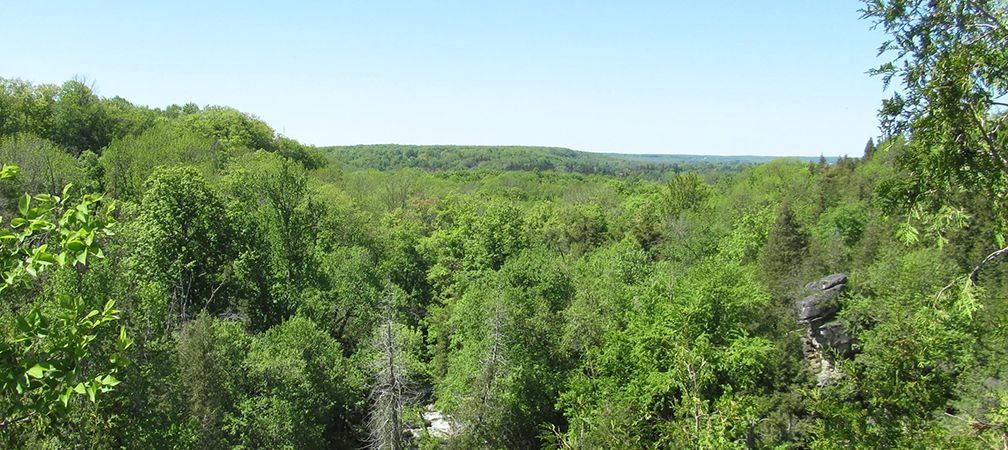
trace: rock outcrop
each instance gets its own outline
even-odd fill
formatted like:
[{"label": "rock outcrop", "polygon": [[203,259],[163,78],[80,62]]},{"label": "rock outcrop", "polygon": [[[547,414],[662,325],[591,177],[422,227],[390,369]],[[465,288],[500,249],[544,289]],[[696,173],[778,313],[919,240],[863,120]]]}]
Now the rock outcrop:
[{"label": "rock outcrop", "polygon": [[445,416],[439,411],[434,410],[432,405],[428,405],[427,409],[421,413],[426,429],[432,436],[439,437],[450,437],[458,434],[459,428],[457,423],[449,416]]},{"label": "rock outcrop", "polygon": [[805,288],[809,295],[797,301],[796,306],[799,323],[805,326],[805,335],[803,339],[803,350],[820,385],[825,385],[840,375],[835,369],[835,357],[848,357],[852,355],[853,341],[847,334],[842,325],[836,318],[836,314],[841,308],[840,297],[846,287],[847,275],[840,272],[807,284]]},{"label": "rock outcrop", "polygon": [[435,410],[433,405],[427,405],[425,410],[420,413],[423,424],[423,428],[407,428],[406,431],[414,440],[419,439],[426,433],[435,438],[450,438],[459,434],[461,430],[461,426],[451,416],[445,415],[442,412]]}]

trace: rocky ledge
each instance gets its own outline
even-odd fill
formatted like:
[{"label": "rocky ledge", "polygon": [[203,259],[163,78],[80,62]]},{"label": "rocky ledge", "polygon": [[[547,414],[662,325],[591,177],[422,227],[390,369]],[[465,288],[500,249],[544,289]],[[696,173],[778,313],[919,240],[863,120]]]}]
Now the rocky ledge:
[{"label": "rocky ledge", "polygon": [[803,350],[820,385],[825,385],[838,377],[839,373],[835,368],[835,357],[851,357],[853,341],[836,317],[841,308],[840,298],[846,287],[847,275],[840,272],[806,284],[805,289],[808,295],[796,302],[798,322],[804,326]]}]

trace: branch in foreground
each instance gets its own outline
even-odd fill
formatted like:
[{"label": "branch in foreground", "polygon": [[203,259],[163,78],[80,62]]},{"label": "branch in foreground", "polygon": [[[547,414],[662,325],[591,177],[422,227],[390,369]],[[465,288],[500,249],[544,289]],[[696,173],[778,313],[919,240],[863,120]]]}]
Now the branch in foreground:
[{"label": "branch in foreground", "polygon": [[[995,259],[1007,253],[1008,253],[1008,247],[1006,247],[993,252],[985,257],[969,274],[966,278],[970,284],[975,285],[978,283],[979,272],[989,263]],[[935,301],[937,301],[941,298],[958,283],[954,281],[942,288],[935,297]],[[958,280],[962,278],[957,277]]]},{"label": "branch in foreground", "polygon": [[974,284],[978,283],[978,278],[980,270],[987,264],[999,257],[1007,253],[1008,253],[1008,247],[996,251],[990,254],[978,265],[970,272],[969,276],[969,280]]},{"label": "branch in foreground", "polygon": [[16,424],[30,421],[33,417],[35,413],[33,412],[18,418],[7,419],[0,421],[0,429]]}]

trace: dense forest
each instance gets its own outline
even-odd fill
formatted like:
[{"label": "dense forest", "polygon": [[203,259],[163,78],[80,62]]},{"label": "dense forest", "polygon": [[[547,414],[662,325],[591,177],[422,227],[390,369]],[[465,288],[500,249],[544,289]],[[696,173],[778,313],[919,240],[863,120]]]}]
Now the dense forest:
[{"label": "dense forest", "polygon": [[583,154],[562,149],[384,146],[316,148],[279,134],[255,116],[226,107],[188,105],[149,108],[118,97],[101,97],[80,80],[54,85],[0,78],[0,390],[0,448],[1006,448],[1008,441],[1008,267],[1005,263],[1008,177],[1002,97],[1008,92],[1008,8],[996,1],[866,1],[864,14],[890,35],[882,53],[896,57],[875,72],[899,88],[880,111],[885,136],[851,152],[860,158],[681,164]]}]

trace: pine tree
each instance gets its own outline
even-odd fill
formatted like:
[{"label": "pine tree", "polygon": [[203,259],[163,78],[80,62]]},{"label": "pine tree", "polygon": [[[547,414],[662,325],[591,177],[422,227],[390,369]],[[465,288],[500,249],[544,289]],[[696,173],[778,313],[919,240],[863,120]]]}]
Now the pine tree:
[{"label": "pine tree", "polygon": [[864,159],[870,159],[872,155],[873,155],[877,148],[873,138],[869,138],[865,146],[864,153]]},{"label": "pine tree", "polygon": [[807,254],[808,240],[795,220],[790,206],[786,204],[781,206],[779,213],[763,247],[760,259],[760,272],[763,279],[772,295],[779,297],[786,295],[797,283],[802,264]]}]

